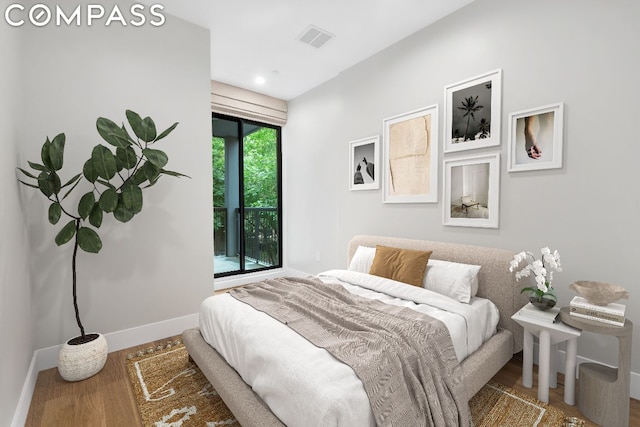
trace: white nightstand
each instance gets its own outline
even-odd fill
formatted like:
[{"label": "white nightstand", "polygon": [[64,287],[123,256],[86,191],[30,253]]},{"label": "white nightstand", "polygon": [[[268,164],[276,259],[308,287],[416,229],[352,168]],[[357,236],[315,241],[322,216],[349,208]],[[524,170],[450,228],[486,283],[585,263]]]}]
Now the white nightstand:
[{"label": "white nightstand", "polygon": [[[565,372],[564,401],[570,405],[575,405],[575,386],[577,339],[581,334],[580,330],[567,325],[558,320],[554,323],[530,317],[522,314],[518,311],[511,318],[524,328],[523,359],[523,386],[531,389],[533,382],[533,337],[537,335],[539,342],[538,392],[538,400],[549,403],[549,387],[557,388],[557,370],[555,362],[555,357],[558,343],[567,341]],[[554,357],[551,357],[552,346],[554,351]]]}]

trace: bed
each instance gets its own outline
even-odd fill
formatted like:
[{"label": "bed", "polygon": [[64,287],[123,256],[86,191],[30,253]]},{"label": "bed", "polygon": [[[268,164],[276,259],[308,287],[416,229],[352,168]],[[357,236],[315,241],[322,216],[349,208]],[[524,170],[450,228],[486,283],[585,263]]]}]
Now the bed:
[{"label": "bed", "polygon": [[[507,268],[514,254],[500,249],[447,243],[379,236],[356,236],[348,244],[348,260],[351,268],[354,261],[354,255],[360,254],[362,248],[374,248],[379,245],[386,247],[423,251],[432,251],[429,260],[442,261],[480,266],[477,276],[477,300],[488,299],[497,307],[495,333],[468,354],[462,354],[460,366],[467,400],[477,393],[514,355],[522,349],[522,328],[511,320],[511,316],[526,303],[526,297],[520,294],[513,275]],[[229,365],[223,356],[205,341],[200,328],[193,328],[183,332],[183,340],[191,357],[204,373],[243,427],[260,426],[284,426],[281,421],[245,381],[239,373]],[[457,345],[455,353],[459,353]]]}]

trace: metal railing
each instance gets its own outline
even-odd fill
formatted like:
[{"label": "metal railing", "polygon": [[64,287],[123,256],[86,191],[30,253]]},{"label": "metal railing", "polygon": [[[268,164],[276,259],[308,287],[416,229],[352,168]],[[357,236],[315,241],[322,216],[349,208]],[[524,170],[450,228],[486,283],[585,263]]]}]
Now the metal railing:
[{"label": "metal railing", "polygon": [[[244,232],[245,236],[245,257],[265,266],[274,266],[278,264],[280,258],[279,254],[278,213],[277,208],[265,207],[267,208],[245,208]],[[216,256],[222,255],[231,257],[239,255],[237,253],[227,254],[228,222],[227,207],[214,207],[214,250]],[[235,224],[240,225],[240,210],[235,208]],[[236,238],[239,243],[241,227],[236,226]]]}]

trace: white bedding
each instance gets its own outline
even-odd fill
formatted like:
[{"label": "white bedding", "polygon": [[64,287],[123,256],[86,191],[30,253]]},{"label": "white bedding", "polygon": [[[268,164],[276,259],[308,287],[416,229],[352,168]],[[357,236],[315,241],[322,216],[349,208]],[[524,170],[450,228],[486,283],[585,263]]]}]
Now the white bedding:
[{"label": "white bedding", "polygon": [[[289,427],[332,426],[375,426],[367,396],[361,382],[350,367],[340,362],[325,350],[317,347],[280,322],[227,294],[207,298],[202,304],[200,311],[200,329],[205,341],[218,351],[264,401],[281,421]],[[400,305],[426,313],[444,322],[450,332],[458,360],[462,360],[495,333],[498,320],[498,309],[488,300],[474,297],[468,305],[424,289],[362,273],[343,270],[330,270],[317,276],[323,281],[342,284],[349,292],[365,297],[377,299],[386,303]]]}]

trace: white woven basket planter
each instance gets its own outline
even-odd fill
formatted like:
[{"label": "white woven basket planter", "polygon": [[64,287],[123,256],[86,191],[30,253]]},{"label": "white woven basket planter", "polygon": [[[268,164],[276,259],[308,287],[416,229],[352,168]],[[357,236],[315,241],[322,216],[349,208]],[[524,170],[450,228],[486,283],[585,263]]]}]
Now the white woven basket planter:
[{"label": "white woven basket planter", "polygon": [[90,342],[78,345],[70,345],[68,341],[62,346],[59,353],[58,370],[62,378],[67,381],[80,381],[90,377],[96,374],[104,367],[108,353],[108,347],[106,338],[101,334],[97,334],[98,338]]}]

